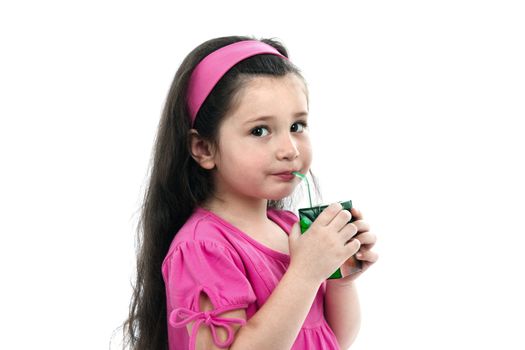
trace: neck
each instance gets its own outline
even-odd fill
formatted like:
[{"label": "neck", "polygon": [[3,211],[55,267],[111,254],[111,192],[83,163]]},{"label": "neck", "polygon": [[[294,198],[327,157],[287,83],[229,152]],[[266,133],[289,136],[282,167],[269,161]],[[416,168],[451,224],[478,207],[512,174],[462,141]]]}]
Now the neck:
[{"label": "neck", "polygon": [[267,224],[269,220],[267,216],[267,199],[247,200],[225,200],[214,197],[202,204],[202,207],[212,212],[236,226],[239,227],[261,227]]}]

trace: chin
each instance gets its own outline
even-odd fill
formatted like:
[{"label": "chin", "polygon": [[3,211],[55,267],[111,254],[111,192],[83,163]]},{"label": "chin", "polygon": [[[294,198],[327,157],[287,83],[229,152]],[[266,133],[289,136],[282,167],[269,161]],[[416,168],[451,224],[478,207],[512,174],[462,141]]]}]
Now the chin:
[{"label": "chin", "polygon": [[275,201],[283,199],[292,195],[296,189],[298,184],[294,183],[289,183],[284,186],[278,186],[270,188],[266,188],[266,190],[262,193],[261,194],[260,198],[264,198],[268,200],[273,200]]},{"label": "chin", "polygon": [[267,198],[269,200],[273,200],[275,201],[283,199],[290,196],[293,192],[293,189],[292,191],[284,191],[280,193],[275,193],[271,195],[268,195]]}]

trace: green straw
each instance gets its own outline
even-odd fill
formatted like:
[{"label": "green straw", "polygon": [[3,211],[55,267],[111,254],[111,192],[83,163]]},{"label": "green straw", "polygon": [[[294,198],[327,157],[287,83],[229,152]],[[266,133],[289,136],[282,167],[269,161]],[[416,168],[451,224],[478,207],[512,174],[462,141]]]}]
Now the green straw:
[{"label": "green straw", "polygon": [[313,207],[311,196],[309,183],[307,177],[303,174],[294,171],[294,172],[291,173],[297,177],[301,178],[301,179],[306,181],[307,185],[309,199],[310,207]]}]

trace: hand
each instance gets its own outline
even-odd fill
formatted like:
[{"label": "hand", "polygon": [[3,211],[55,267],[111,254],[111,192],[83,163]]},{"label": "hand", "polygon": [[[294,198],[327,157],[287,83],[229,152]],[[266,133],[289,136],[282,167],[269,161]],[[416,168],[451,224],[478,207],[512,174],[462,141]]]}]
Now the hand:
[{"label": "hand", "polygon": [[[360,248],[356,254],[355,257],[362,262],[362,270],[358,272],[345,277],[344,278],[327,280],[333,284],[348,284],[352,282],[356,279],[378,260],[378,254],[370,250],[376,244],[376,237],[373,233],[369,232],[370,226],[363,220],[363,216],[361,212],[355,208],[351,208],[351,214],[356,220],[351,223],[357,227],[357,234],[352,238],[360,241]],[[344,263],[351,263],[352,257]]]},{"label": "hand", "polygon": [[289,236],[290,259],[291,258],[289,269],[302,278],[308,280],[313,283],[321,283],[325,280],[339,267],[359,250],[360,241],[353,239],[357,231],[357,226],[352,224],[348,224],[352,216],[349,211],[343,209],[341,203],[333,203],[325,209],[320,214],[305,233],[301,235],[298,222],[293,226]]}]

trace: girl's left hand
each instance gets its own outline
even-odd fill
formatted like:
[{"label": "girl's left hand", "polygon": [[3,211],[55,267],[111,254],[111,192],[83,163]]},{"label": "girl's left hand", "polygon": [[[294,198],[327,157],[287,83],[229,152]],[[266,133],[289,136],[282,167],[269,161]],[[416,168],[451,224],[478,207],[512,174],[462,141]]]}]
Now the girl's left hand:
[{"label": "girl's left hand", "polygon": [[376,237],[373,233],[369,232],[370,226],[363,220],[363,216],[361,212],[355,208],[351,208],[351,215],[356,220],[352,222],[357,228],[357,232],[353,239],[359,240],[361,244],[359,250],[356,254],[355,257],[362,262],[362,270],[360,271],[340,279],[333,279],[327,281],[338,284],[346,284],[352,282],[356,279],[378,260],[378,254],[371,250],[376,242]]}]

